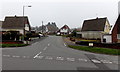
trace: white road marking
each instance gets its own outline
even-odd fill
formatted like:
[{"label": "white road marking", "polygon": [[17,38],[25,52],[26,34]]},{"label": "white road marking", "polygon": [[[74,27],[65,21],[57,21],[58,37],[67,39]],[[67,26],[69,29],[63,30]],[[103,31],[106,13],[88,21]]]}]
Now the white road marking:
[{"label": "white road marking", "polygon": [[68,61],[75,61],[75,58],[67,58]]},{"label": "white road marking", "polygon": [[41,59],[45,56],[37,56],[37,58]]},{"label": "white road marking", "polygon": [[4,55],[2,56],[10,57],[10,55]]},{"label": "white road marking", "polygon": [[64,46],[68,46],[65,44],[64,42]]},{"label": "white road marking", "polygon": [[112,64],[112,62],[108,60],[100,60],[101,62],[106,63]]},{"label": "white road marking", "polygon": [[113,63],[118,64],[118,61],[113,61]]},{"label": "white road marking", "polygon": [[18,58],[21,56],[16,56]]},{"label": "white road marking", "polygon": [[52,60],[53,58],[49,56],[46,56],[45,59],[47,59]]},{"label": "white road marking", "polygon": [[64,57],[57,57],[56,60],[64,60]]},{"label": "white road marking", "polygon": [[19,57],[17,56],[11,56],[14,57]]},{"label": "white road marking", "polygon": [[100,63],[102,62],[95,59],[90,60],[95,63]]},{"label": "white road marking", "polygon": [[42,50],[46,50],[48,48],[46,47]]},{"label": "white road marking", "polygon": [[26,56],[23,56],[23,58],[26,58]]},{"label": "white road marking", "polygon": [[29,56],[23,56],[23,58],[29,58]]},{"label": "white road marking", "polygon": [[38,54],[33,57],[34,58],[35,58],[43,52],[39,52]]},{"label": "white road marking", "polygon": [[83,59],[79,58],[78,60],[80,61],[84,61],[87,62],[88,60],[87,59]]},{"label": "white road marking", "polygon": [[50,46],[50,44],[47,45]]}]

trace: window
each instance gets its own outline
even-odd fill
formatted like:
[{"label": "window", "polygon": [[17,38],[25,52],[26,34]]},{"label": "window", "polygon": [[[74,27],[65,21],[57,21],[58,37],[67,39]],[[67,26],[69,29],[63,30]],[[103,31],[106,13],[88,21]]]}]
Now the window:
[{"label": "window", "polygon": [[117,39],[120,39],[120,34],[117,34]]},{"label": "window", "polygon": [[29,27],[29,25],[27,24],[25,24],[25,27]]}]

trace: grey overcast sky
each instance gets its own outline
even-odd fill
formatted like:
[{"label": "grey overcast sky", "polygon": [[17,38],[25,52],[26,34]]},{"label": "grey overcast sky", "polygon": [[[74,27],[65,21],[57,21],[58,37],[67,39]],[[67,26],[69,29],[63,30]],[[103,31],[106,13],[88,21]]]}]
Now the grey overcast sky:
[{"label": "grey overcast sky", "polygon": [[5,16],[13,16],[18,15],[16,16],[21,16],[23,15],[22,11],[23,9],[23,5],[32,5],[32,7],[31,8],[25,7],[25,16],[28,16],[31,26],[40,26],[42,21],[46,24],[49,22],[56,22],[56,23],[59,28],[65,24],[66,24],[71,28],[77,28],[82,26],[84,20],[91,19],[98,17],[103,18],[103,17],[107,17],[111,25],[115,25],[114,24],[118,16],[118,4],[119,0],[0,0],[0,20],[4,20]]}]

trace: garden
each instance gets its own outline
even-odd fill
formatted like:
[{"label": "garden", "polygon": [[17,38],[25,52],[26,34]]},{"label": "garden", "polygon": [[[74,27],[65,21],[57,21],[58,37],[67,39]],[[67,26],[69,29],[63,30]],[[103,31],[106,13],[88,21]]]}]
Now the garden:
[{"label": "garden", "polygon": [[0,46],[3,47],[18,47],[30,45],[26,42],[26,43],[25,45],[24,41],[30,41],[31,39],[31,38],[35,37],[39,37],[40,39],[40,35],[37,33],[33,33],[29,32],[24,35],[19,33],[18,31],[4,31],[3,30],[2,35],[1,39],[2,37],[2,42],[0,42]]}]

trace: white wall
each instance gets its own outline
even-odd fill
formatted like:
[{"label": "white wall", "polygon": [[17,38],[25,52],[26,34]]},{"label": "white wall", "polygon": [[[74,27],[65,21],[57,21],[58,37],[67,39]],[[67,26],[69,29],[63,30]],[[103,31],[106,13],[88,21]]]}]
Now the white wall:
[{"label": "white wall", "polygon": [[30,29],[29,30],[29,25],[27,24],[25,24],[25,30],[29,31]]},{"label": "white wall", "polygon": [[17,30],[22,34],[24,34],[24,30]]},{"label": "white wall", "polygon": [[110,32],[110,23],[109,25],[108,21],[106,21],[104,29],[104,32],[109,34]]},{"label": "white wall", "polygon": [[89,31],[85,32],[81,32],[82,34],[82,38],[89,38],[89,39],[93,38],[98,39],[96,38],[101,38],[101,32],[97,31]]},{"label": "white wall", "polygon": [[106,43],[112,43],[112,36],[110,35],[105,35],[104,34],[103,39],[106,39]]},{"label": "white wall", "polygon": [[29,27],[25,27],[25,30],[29,31],[30,30]]},{"label": "white wall", "polygon": [[67,33],[68,31],[68,29],[61,29],[60,32],[64,32]]}]

